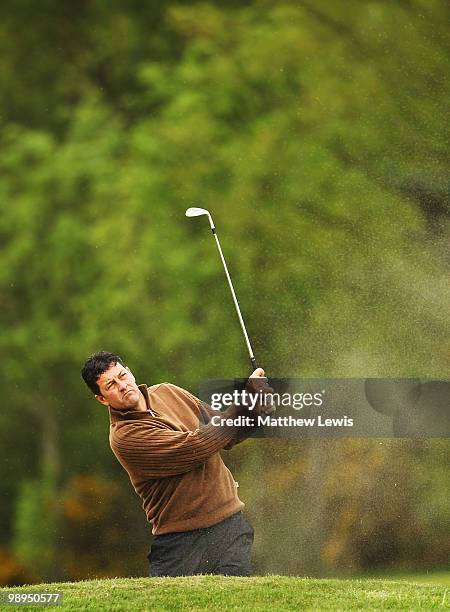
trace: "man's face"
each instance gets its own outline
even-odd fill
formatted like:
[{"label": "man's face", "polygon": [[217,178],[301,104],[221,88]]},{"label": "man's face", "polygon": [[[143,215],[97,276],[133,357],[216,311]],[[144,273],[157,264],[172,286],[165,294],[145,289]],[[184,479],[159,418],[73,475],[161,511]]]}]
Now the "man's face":
[{"label": "man's face", "polygon": [[98,401],[103,404],[119,410],[132,409],[138,405],[141,393],[136,383],[133,375],[129,369],[117,363],[113,365],[96,380],[100,390],[100,394],[95,396]]}]

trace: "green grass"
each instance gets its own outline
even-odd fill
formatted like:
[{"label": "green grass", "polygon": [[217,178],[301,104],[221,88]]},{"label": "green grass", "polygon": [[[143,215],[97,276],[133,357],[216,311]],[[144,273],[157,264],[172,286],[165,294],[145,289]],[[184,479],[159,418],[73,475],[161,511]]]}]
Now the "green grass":
[{"label": "green grass", "polygon": [[367,579],[379,579],[402,580],[406,580],[410,582],[422,583],[437,584],[450,587],[450,571],[443,570],[441,571],[433,571],[427,572],[423,572],[418,573],[409,571],[399,572],[398,571],[392,572],[385,571],[357,576],[360,578]]},{"label": "green grass", "polygon": [[[108,611],[121,610],[206,610],[210,611],[239,610],[263,611],[270,610],[415,610],[450,609],[450,590],[445,585],[421,584],[404,580],[364,579],[347,580],[333,579],[319,579],[273,576],[245,578],[214,576],[197,576],[180,578],[122,578],[61,583],[44,584],[2,589],[0,591],[11,590],[18,592],[50,592],[61,591],[64,595],[63,611],[82,610]],[[9,605],[2,608],[6,610],[37,610],[36,606],[15,606]]]},{"label": "green grass", "polygon": [[[409,575],[405,578],[410,581],[414,581],[422,583],[438,584],[445,585],[450,587],[450,572],[434,572],[429,574]],[[450,597],[450,591],[449,594]]]}]

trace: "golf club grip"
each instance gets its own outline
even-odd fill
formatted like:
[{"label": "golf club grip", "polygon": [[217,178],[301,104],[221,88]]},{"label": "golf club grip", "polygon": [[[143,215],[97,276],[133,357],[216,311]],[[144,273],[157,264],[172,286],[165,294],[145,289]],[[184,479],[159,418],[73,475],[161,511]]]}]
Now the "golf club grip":
[{"label": "golf club grip", "polygon": [[250,359],[251,359],[252,368],[252,372],[256,370],[258,366],[257,367],[257,363],[255,357],[251,357]]}]

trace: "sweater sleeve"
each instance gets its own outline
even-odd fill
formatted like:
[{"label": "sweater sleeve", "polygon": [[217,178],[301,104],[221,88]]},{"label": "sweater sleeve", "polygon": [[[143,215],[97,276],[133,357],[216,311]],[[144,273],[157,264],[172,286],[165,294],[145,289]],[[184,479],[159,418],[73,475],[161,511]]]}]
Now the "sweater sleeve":
[{"label": "sweater sleeve", "polygon": [[172,384],[168,384],[168,386],[174,389],[193,403],[196,407],[198,414],[199,420],[205,425],[210,421],[212,417],[216,415],[220,415],[220,411],[215,410],[210,407],[207,403],[201,400],[188,391],[180,387],[176,386]]},{"label": "sweater sleeve", "polygon": [[216,427],[210,424],[193,431],[177,431],[153,426],[146,423],[138,426],[124,426],[117,430],[110,440],[111,448],[119,461],[128,472],[133,472],[147,478],[158,478],[172,476],[184,473],[196,468],[232,441],[233,437]]},{"label": "sweater sleeve", "polygon": [[[214,409],[205,402],[201,400],[186,390],[181,388],[174,385],[169,385],[174,388],[175,388],[185,396],[196,403],[199,413],[199,418],[201,422],[205,424],[209,423],[212,417],[220,414],[220,411]],[[230,441],[226,445],[222,446],[223,450],[231,450],[235,445],[239,444],[248,438],[248,435],[245,435],[241,437],[232,437]]]}]

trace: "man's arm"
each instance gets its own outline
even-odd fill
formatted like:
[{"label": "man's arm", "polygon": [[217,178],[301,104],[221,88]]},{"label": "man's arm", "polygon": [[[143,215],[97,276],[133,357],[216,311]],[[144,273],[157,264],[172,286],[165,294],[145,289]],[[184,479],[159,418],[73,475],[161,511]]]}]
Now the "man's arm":
[{"label": "man's arm", "polygon": [[[162,425],[156,419],[136,421],[118,428],[110,435],[110,446],[119,461],[127,471],[137,473],[146,478],[159,478],[173,476],[187,472],[198,467],[210,457],[234,441],[238,436],[238,431],[234,428],[224,428],[215,426],[210,423],[192,431],[177,431]],[[227,418],[234,418],[247,409],[237,406],[231,406],[221,415]]]},{"label": "man's arm", "polygon": [[[213,426],[210,422],[192,431],[178,431],[162,426],[156,419],[135,422],[118,428],[112,435],[110,439],[111,448],[119,461],[128,472],[133,471],[146,478],[159,478],[173,476],[187,472],[198,467],[210,457],[224,448],[230,448],[251,434],[250,427],[243,433],[242,428]],[[232,405],[220,416],[233,419],[238,416],[249,413],[247,407]],[[264,371],[259,368],[252,375],[249,380],[251,384],[250,388],[254,391],[263,384]],[[200,413],[200,401],[189,393],[180,389],[189,397],[197,401]],[[217,412],[208,407],[208,412],[212,411],[217,416]]]},{"label": "man's arm", "polygon": [[192,431],[177,431],[156,426],[150,422],[146,421],[136,426],[132,425],[120,428],[110,439],[111,448],[120,462],[125,468],[148,478],[158,478],[178,475],[189,471],[198,467],[232,440],[232,435],[226,435],[210,424],[200,429]]}]

